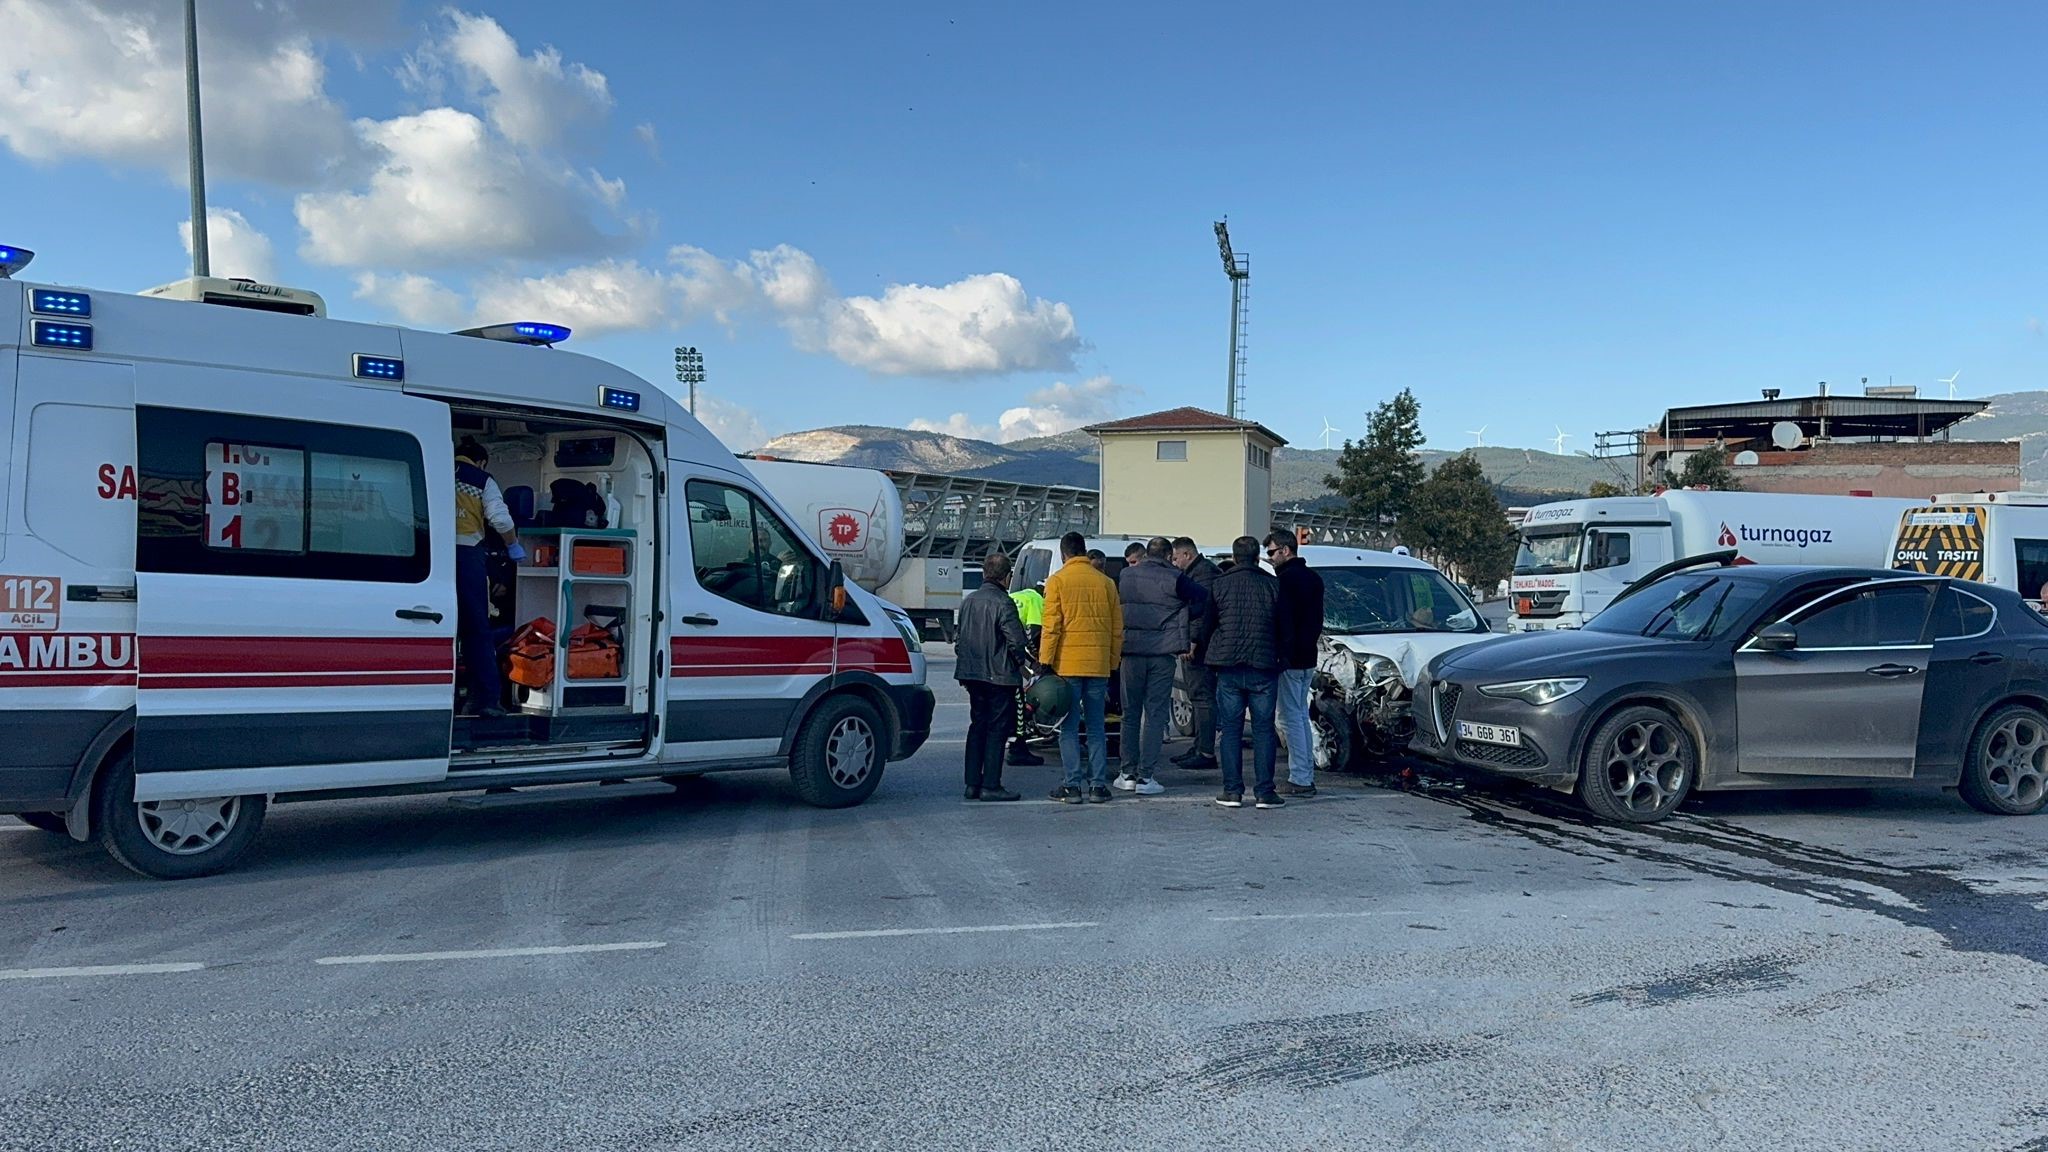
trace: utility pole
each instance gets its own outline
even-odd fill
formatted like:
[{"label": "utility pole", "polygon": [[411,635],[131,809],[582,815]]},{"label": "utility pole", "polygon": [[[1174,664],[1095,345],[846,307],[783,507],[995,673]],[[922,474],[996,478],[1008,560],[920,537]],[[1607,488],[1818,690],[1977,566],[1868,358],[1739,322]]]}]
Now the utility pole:
[{"label": "utility pole", "polygon": [[210,276],[210,264],[203,162],[196,11],[196,0],[185,0],[185,54],[188,122],[188,154],[191,207],[191,229],[193,272],[194,277]]},{"label": "utility pole", "polygon": [[696,347],[677,347],[675,351],[676,379],[687,387],[688,409],[694,416],[697,402],[697,386],[704,382],[703,356]]},{"label": "utility pole", "polygon": [[1234,252],[1227,228],[1227,219],[1215,223],[1214,228],[1222,261],[1231,284],[1232,296],[1226,414],[1234,418],[1240,417],[1244,404],[1245,331],[1248,319],[1249,253]]}]

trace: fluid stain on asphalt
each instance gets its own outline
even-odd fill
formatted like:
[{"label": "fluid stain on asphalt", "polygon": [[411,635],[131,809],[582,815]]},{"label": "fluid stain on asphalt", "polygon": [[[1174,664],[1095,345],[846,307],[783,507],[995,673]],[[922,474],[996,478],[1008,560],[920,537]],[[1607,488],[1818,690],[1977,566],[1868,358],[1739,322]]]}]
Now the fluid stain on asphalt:
[{"label": "fluid stain on asphalt", "polygon": [[1897,865],[1767,834],[1716,818],[1681,814],[1659,824],[1626,826],[1604,824],[1541,795],[1516,796],[1528,809],[1508,808],[1500,798],[1472,793],[1441,794],[1424,791],[1414,794],[1460,808],[1480,824],[1516,834],[1548,848],[1595,860],[1632,859],[1721,879],[1752,884],[1884,917],[1902,925],[1933,930],[1956,951],[2001,954],[2048,965],[2048,916],[2035,907],[2039,894],[1979,892],[1947,870],[1923,865]]}]

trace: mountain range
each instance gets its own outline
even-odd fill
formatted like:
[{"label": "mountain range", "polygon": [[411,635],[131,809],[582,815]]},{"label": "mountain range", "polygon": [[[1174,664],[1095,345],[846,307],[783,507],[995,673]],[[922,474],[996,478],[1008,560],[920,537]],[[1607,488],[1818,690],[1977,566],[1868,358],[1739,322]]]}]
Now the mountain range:
[{"label": "mountain range", "polygon": [[[933,432],[850,424],[788,434],[760,446],[759,454],[789,459],[893,470],[960,475],[1025,483],[1093,488],[1099,482],[1094,438],[1079,431],[1000,444]],[[1489,446],[1476,449],[1482,468],[1505,504],[1526,505],[1584,494],[1595,480],[1633,481],[1633,459],[1597,460],[1582,454],[1561,455],[1540,450]],[[2021,440],[2024,475],[2029,487],[2048,488],[2048,390],[1987,396],[1990,408],[1953,428],[1953,439],[1974,441]],[[1274,500],[1277,505],[1327,509],[1337,502],[1322,479],[1336,469],[1337,449],[1287,448],[1274,453]],[[1419,455],[1431,469],[1456,453],[1427,449]]]}]

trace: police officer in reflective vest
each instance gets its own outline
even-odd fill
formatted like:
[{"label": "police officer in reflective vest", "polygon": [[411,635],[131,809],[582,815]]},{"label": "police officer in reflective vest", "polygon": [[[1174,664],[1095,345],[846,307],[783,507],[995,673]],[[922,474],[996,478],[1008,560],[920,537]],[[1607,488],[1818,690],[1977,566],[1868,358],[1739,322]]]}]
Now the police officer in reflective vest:
[{"label": "police officer in reflective vest", "polygon": [[[1037,588],[1025,587],[1009,593],[1017,608],[1026,632],[1028,652],[1037,653],[1043,619],[1043,595]],[[1035,766],[1044,764],[1045,760],[1030,749],[1027,739],[1027,705],[1020,685],[1017,712],[1017,729],[1007,757],[1009,764],[1019,766]]]}]

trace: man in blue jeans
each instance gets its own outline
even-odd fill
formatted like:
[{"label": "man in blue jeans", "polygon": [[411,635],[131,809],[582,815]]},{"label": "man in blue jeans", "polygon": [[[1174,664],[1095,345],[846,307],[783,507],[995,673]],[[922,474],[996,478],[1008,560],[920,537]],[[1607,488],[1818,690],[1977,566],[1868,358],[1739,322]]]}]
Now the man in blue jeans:
[{"label": "man in blue jeans", "polygon": [[1316,795],[1313,741],[1310,725],[1310,694],[1324,618],[1324,582],[1298,554],[1296,538],[1289,532],[1274,531],[1266,538],[1266,554],[1277,578],[1276,635],[1279,663],[1277,714],[1287,736],[1288,775],[1280,790],[1284,796],[1307,797]]},{"label": "man in blue jeans", "polygon": [[1275,786],[1275,739],[1274,722],[1279,659],[1276,628],[1278,581],[1259,566],[1259,540],[1247,535],[1233,542],[1233,566],[1211,583],[1206,662],[1216,673],[1218,744],[1224,781],[1217,805],[1234,808],[1243,806],[1243,723],[1248,709],[1251,716],[1254,757],[1254,793],[1256,808],[1272,809],[1284,806]]}]

